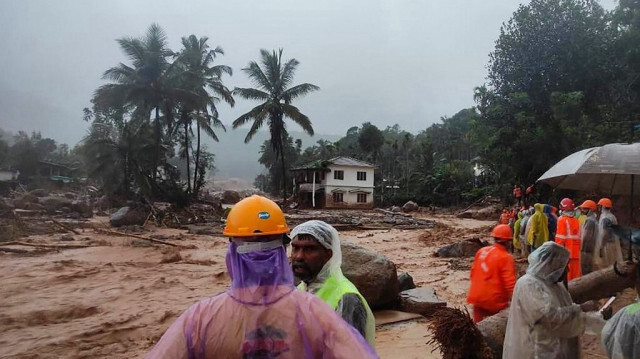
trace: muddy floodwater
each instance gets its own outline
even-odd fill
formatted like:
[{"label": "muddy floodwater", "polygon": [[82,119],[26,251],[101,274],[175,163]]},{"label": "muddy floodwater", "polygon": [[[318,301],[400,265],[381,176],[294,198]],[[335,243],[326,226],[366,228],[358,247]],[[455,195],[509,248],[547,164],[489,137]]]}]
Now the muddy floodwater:
[{"label": "muddy floodwater", "polygon": [[[226,271],[224,259],[227,241],[220,236],[187,234],[185,230],[149,227],[142,235],[160,238],[186,246],[194,245],[197,249],[177,249],[161,245],[156,246],[142,240],[97,233],[89,228],[74,236],[72,241],[59,243],[60,234],[33,236],[22,240],[63,245],[91,243],[91,247],[40,253],[0,253],[0,358],[130,358],[143,356],[184,309],[201,299],[225,290],[230,281]],[[432,286],[439,297],[447,302],[449,306],[464,307],[471,259],[449,259],[433,257],[434,251],[443,245],[471,236],[486,237],[494,222],[460,219],[447,215],[424,215],[418,213],[417,217],[434,219],[437,223],[433,229],[348,231],[341,233],[341,239],[351,241],[385,255],[397,265],[398,271],[406,271],[412,275],[417,286]],[[427,344],[429,332],[426,321],[422,319],[380,326],[376,330],[376,348],[381,358],[439,358],[440,354]],[[604,358],[596,338],[585,338],[584,350],[587,358]],[[107,223],[108,217],[96,217],[93,221]]]}]

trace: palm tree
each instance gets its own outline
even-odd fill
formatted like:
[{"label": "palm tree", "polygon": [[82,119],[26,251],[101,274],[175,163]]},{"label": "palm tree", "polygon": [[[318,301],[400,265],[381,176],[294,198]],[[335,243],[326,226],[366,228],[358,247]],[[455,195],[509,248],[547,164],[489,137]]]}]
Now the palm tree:
[{"label": "palm tree", "polygon": [[155,146],[153,175],[155,179],[159,163],[163,129],[160,115],[160,111],[164,112],[166,125],[171,128],[172,118],[171,108],[172,98],[177,96],[180,90],[175,88],[170,78],[173,74],[168,58],[174,54],[167,47],[167,37],[163,30],[156,24],[151,24],[144,38],[122,38],[117,40],[122,50],[131,61],[131,66],[122,63],[107,70],[103,75],[103,79],[109,80],[114,82],[100,87],[95,92],[94,97],[98,103],[106,103],[110,105],[126,105],[134,107],[133,119],[147,121],[151,121],[150,112],[155,111],[155,117],[153,121]]},{"label": "palm tree", "polygon": [[234,129],[252,120],[252,125],[245,139],[245,143],[249,142],[256,133],[264,124],[266,120],[270,133],[270,143],[275,153],[280,156],[282,165],[283,191],[285,201],[287,196],[286,189],[286,176],[285,155],[283,149],[283,142],[288,135],[284,121],[285,116],[299,125],[308,134],[313,136],[314,132],[311,122],[307,116],[301,113],[299,109],[291,104],[293,100],[314,91],[319,90],[318,86],[307,83],[291,86],[296,69],[299,63],[296,59],[290,59],[283,63],[282,58],[283,49],[271,52],[261,49],[261,66],[253,60],[247,67],[242,69],[249,77],[257,88],[235,88],[233,93],[247,99],[261,101],[262,103],[236,119],[232,124]]},{"label": "palm tree", "polygon": [[[185,135],[185,147],[186,153],[188,190],[191,190],[189,150],[189,136],[192,132],[191,125],[195,119],[197,131],[197,142],[194,166],[193,196],[197,196],[197,184],[198,168],[200,161],[201,139],[201,129],[214,140],[218,142],[218,138],[213,128],[220,128],[227,131],[219,118],[216,105],[222,100],[226,102],[233,107],[235,103],[230,90],[223,84],[221,79],[224,74],[232,75],[232,69],[224,65],[211,66],[216,56],[225,54],[220,46],[212,50],[207,43],[208,37],[198,38],[194,35],[182,38],[183,49],[178,57],[178,61],[182,67],[182,88],[195,96],[183,101],[181,111],[181,122],[184,127]],[[214,94],[210,94],[209,89]]]}]

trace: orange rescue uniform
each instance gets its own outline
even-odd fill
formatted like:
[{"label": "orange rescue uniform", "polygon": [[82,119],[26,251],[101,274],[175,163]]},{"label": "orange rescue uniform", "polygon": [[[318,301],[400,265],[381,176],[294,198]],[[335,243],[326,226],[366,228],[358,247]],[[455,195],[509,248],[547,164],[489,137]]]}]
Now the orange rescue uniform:
[{"label": "orange rescue uniform", "polygon": [[579,219],[572,217],[563,215],[558,219],[555,238],[555,242],[565,247],[570,253],[569,270],[567,276],[568,281],[581,276],[580,254],[581,250],[581,227]]},{"label": "orange rescue uniform", "polygon": [[496,243],[494,245],[482,248],[476,253],[471,270],[470,279],[470,287],[467,298],[467,302],[474,306],[474,322],[478,322],[486,317],[497,313],[508,306],[512,296],[516,280],[515,267],[514,258],[509,254],[504,246]]}]

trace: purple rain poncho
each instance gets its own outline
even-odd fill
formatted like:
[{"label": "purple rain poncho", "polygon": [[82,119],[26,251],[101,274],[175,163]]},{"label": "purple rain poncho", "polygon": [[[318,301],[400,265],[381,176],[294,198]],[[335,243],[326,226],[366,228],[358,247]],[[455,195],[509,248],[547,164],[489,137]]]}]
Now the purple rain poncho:
[{"label": "purple rain poncho", "polygon": [[[282,242],[269,242],[248,243],[240,241],[230,244],[226,257],[226,263],[232,281],[230,289],[218,295],[204,299],[188,308],[168,329],[146,358],[198,359],[205,358],[378,358],[377,354],[359,333],[339,317],[332,308],[315,296],[295,289],[292,272]],[[247,244],[255,247],[248,250],[244,249]]]}]

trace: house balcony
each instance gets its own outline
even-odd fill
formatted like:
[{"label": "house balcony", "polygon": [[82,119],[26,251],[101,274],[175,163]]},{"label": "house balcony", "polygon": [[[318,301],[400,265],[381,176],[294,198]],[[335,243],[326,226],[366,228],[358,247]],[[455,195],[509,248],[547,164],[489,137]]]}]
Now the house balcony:
[{"label": "house balcony", "polygon": [[[299,192],[312,192],[313,190],[313,184],[311,183],[300,183],[299,186]],[[315,191],[317,192],[320,190],[325,190],[325,185],[323,184],[316,183],[315,186]]]}]

